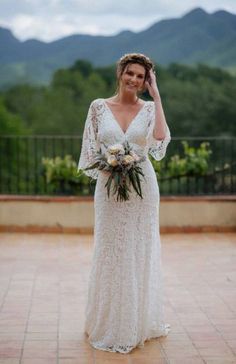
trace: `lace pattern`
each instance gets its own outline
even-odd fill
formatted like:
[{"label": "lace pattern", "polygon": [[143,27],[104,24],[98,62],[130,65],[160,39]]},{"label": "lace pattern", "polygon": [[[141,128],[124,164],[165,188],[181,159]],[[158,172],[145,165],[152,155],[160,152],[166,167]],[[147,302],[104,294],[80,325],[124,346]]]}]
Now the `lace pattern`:
[{"label": "lace pattern", "polygon": [[147,141],[149,148],[149,153],[155,160],[159,161],[164,158],[164,157],[166,153],[167,147],[171,139],[170,131],[168,125],[166,125],[166,135],[164,139],[163,140],[159,140],[155,139],[153,135],[153,131],[155,126],[155,106],[154,102],[151,102],[151,103],[148,114],[148,126]]},{"label": "lace pattern", "polygon": [[94,178],[92,179],[97,179],[98,175],[98,171],[95,169],[86,171],[85,169],[94,162],[94,158],[95,154],[99,148],[99,144],[97,139],[99,123],[99,115],[95,100],[90,104],[85,124],[83,136],[80,157],[78,165],[78,169],[83,169],[84,173],[88,176]]},{"label": "lace pattern", "polygon": [[[95,99],[90,105],[85,123],[80,156],[78,165],[78,169],[83,169],[85,174],[97,180],[98,176],[98,171],[93,169],[94,170],[85,171],[84,169],[94,162],[94,158],[95,154],[101,146],[99,132],[100,124],[104,121],[104,117],[108,119],[112,117],[112,113],[106,113],[106,108],[103,99]],[[141,111],[144,111],[144,115],[140,112],[137,116],[143,117],[140,121],[140,130],[143,126],[143,133],[146,133],[145,141],[135,140],[135,133],[133,136],[133,142],[130,138],[130,143],[137,147],[137,149],[140,153],[140,147],[145,152],[150,154],[155,159],[159,161],[164,158],[169,143],[171,139],[170,131],[167,124],[166,136],[164,140],[158,140],[154,138],[153,133],[155,122],[155,103],[149,100]],[[129,133],[124,133],[119,138],[113,133],[107,133],[106,144],[111,144],[126,138]],[[115,127],[118,127],[117,121],[116,123]],[[105,129],[109,129],[107,124]],[[108,126],[111,128],[112,123]],[[121,128],[117,132],[121,132]],[[131,133],[132,129],[130,124]],[[135,121],[134,119],[131,124]]]},{"label": "lace pattern", "polygon": [[[143,346],[145,341],[156,337],[168,335],[169,325],[165,323],[163,305],[163,290],[161,264],[161,244],[159,232],[159,189],[156,174],[148,157],[142,164],[143,171],[146,177],[142,182],[143,200],[132,191],[129,201],[123,202],[117,202],[115,198],[108,198],[105,186],[107,176],[100,171],[93,175],[97,180],[94,197],[95,220],[94,233],[94,246],[85,313],[86,320],[84,329],[87,334],[90,344],[96,349],[127,354],[134,348]],[[147,156],[149,152],[153,152],[158,160],[163,158],[168,142],[161,143],[152,139],[154,111],[152,102],[146,102],[144,107],[132,121],[126,133],[123,132],[110,112],[105,107],[103,99],[97,99],[91,105],[85,127],[82,153],[79,166],[84,167],[93,160],[95,150],[102,143],[106,144],[119,143],[127,140],[140,150]]]}]

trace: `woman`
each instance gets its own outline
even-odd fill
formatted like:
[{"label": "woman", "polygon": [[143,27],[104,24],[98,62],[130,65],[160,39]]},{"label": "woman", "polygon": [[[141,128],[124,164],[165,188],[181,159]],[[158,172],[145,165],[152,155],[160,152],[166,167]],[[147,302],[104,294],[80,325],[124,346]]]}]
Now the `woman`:
[{"label": "woman", "polygon": [[[85,124],[81,153],[78,168],[83,169],[86,174],[97,180],[94,198],[95,213],[94,248],[92,267],[90,274],[86,311],[85,331],[92,346],[97,349],[115,352],[127,353],[137,346],[143,346],[145,340],[167,335],[170,326],[164,323],[161,268],[161,251],[159,231],[159,190],[155,172],[148,156],[148,152],[157,160],[161,160],[165,154],[167,146],[170,141],[170,133],[166,122],[156,81],[154,66],[151,60],[143,54],[132,53],[124,55],[118,62],[117,69],[118,90],[115,95],[107,99],[98,98],[91,103]],[[141,181],[143,199],[132,190],[128,201],[117,201],[115,196],[108,197],[105,185],[108,178],[108,173],[101,170],[84,170],[92,164],[96,153],[100,148],[104,151],[105,146],[125,142],[129,142],[135,152],[143,154],[146,158],[141,167],[146,179]],[[137,95],[146,88],[154,101],[144,101]]]}]

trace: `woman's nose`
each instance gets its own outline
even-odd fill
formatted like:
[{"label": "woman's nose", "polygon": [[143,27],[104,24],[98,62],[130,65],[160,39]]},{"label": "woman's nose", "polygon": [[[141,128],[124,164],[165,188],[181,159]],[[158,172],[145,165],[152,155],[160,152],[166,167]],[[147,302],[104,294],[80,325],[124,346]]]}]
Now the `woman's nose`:
[{"label": "woman's nose", "polygon": [[137,76],[135,75],[133,75],[131,79],[134,83],[137,79]]}]

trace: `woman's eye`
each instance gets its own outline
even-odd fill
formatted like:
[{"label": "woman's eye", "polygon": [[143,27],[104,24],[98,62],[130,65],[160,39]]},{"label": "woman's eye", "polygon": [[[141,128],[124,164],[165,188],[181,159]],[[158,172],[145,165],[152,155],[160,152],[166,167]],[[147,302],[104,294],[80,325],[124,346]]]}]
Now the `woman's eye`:
[{"label": "woman's eye", "polygon": [[[126,73],[131,76],[132,76],[135,74],[131,71],[127,71]],[[141,75],[136,76],[140,79],[144,79],[144,77],[145,76]]]}]

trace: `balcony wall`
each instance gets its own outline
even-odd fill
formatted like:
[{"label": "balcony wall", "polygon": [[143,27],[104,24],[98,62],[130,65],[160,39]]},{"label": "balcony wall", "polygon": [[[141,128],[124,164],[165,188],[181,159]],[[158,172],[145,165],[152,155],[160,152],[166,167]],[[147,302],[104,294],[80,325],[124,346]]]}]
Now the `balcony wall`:
[{"label": "balcony wall", "polygon": [[[93,197],[60,197],[0,195],[0,231],[45,232],[86,233],[92,233],[94,224],[94,208]],[[160,204],[160,229],[162,233],[168,232],[231,231],[236,231],[236,195],[229,195],[227,196],[203,196],[199,197],[193,196],[181,196],[161,197]]]}]

